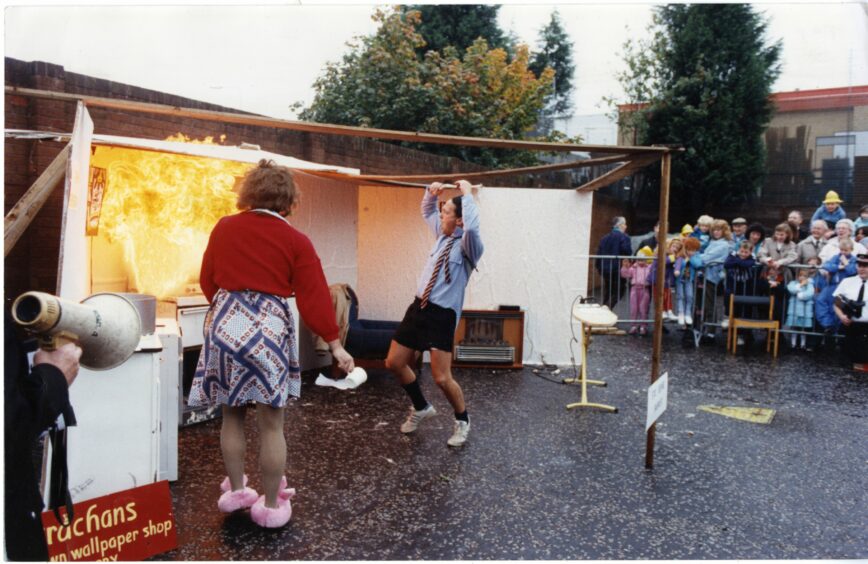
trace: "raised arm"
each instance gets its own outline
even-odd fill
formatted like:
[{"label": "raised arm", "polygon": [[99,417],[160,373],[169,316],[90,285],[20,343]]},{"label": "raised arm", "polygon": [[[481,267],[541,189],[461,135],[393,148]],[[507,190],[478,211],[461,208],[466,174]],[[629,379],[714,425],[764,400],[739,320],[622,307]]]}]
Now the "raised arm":
[{"label": "raised arm", "polygon": [[442,183],[434,182],[425,189],[421,204],[421,212],[423,219],[432,231],[436,237],[441,234],[441,227],[439,218],[438,197],[443,189]]},{"label": "raised arm", "polygon": [[472,188],[470,183],[465,180],[461,180],[456,183],[462,194],[462,215],[463,229],[464,233],[461,240],[463,254],[470,263],[472,268],[475,268],[484,251],[484,247],[480,233],[480,224],[478,208],[472,194]]}]

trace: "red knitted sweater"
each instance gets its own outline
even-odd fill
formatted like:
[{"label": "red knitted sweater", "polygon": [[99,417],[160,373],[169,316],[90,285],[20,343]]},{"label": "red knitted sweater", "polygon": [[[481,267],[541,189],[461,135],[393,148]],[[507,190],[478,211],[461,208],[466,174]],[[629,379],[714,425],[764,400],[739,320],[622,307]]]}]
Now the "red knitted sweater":
[{"label": "red knitted sweater", "polygon": [[200,275],[200,285],[210,303],[219,288],[231,291],[252,290],[288,298],[295,292],[299,313],[308,327],[327,341],[338,339],[339,332],[328,287],[318,255],[308,237],[278,218],[270,215],[251,212],[244,212],[222,218],[213,229],[203,259]]}]

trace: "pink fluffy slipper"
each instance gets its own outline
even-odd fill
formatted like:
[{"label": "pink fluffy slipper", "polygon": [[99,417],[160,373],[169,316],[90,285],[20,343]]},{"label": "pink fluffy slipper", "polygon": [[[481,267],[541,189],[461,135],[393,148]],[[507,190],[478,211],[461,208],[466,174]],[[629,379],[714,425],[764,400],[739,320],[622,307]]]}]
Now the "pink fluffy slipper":
[{"label": "pink fluffy slipper", "polygon": [[285,477],[282,477],[280,485],[280,489],[278,493],[278,508],[269,508],[265,506],[265,496],[260,496],[256,503],[252,506],[250,511],[251,519],[258,525],[265,528],[277,528],[282,527],[288,523],[292,514],[292,509],[290,500],[295,496],[296,492],[295,488],[287,488],[287,482]]},{"label": "pink fluffy slipper", "polygon": [[237,491],[225,491],[220,497],[218,501],[218,508],[221,512],[230,513],[253,506],[259,497],[258,493],[252,488],[246,487]]}]

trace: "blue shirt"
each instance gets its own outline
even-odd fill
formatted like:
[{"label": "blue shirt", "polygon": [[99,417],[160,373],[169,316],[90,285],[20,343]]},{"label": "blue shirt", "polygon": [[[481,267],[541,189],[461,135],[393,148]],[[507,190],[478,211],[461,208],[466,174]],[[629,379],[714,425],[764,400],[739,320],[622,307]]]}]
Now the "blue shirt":
[{"label": "blue shirt", "polygon": [[[463,228],[457,227],[451,237],[459,238],[451,248],[448,260],[451,282],[447,283],[445,276],[445,266],[440,269],[429,297],[429,302],[456,311],[456,327],[462,311],[465,289],[472,271],[476,267],[484,249],[479,232],[479,218],[478,209],[472,196],[466,194],[462,199],[462,210]],[[421,204],[421,212],[424,220],[437,238],[420,277],[416,296],[421,298],[430,280],[440,254],[450,237],[442,233],[437,203],[438,198],[426,189]]]},{"label": "blue shirt", "polygon": [[824,204],[821,204],[814,213],[811,219],[811,223],[819,218],[831,225],[830,229],[833,229],[838,220],[846,218],[846,214],[843,208],[839,205],[834,212],[829,213]]}]

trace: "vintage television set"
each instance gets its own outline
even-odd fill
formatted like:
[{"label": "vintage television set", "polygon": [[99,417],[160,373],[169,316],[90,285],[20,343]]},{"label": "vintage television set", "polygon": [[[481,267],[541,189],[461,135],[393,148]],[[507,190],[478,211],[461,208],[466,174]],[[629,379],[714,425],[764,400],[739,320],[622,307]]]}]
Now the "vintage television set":
[{"label": "vintage television set", "polygon": [[519,369],[523,367],[524,312],[517,308],[507,307],[497,310],[463,310],[455,336],[453,355],[453,366],[460,367]]}]

